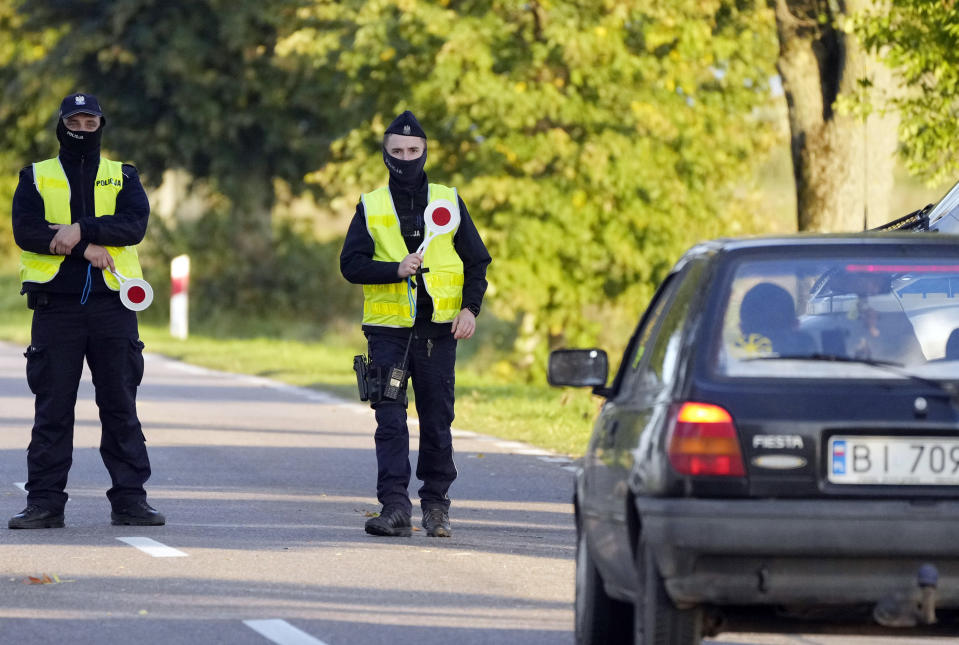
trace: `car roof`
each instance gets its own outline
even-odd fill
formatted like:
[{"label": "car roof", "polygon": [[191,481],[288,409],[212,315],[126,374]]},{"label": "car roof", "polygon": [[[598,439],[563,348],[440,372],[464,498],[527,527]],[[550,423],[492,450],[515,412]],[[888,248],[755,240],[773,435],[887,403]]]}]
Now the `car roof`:
[{"label": "car roof", "polygon": [[704,258],[720,261],[730,260],[741,254],[749,254],[754,252],[799,251],[824,250],[833,247],[854,246],[882,248],[886,247],[921,246],[952,249],[959,255],[959,236],[941,232],[893,231],[867,231],[855,233],[803,233],[715,239],[700,242],[687,250],[672,267],[670,273],[676,273],[682,270],[692,261]]},{"label": "car roof", "polygon": [[721,238],[700,243],[690,249],[685,255],[696,255],[707,253],[767,250],[827,248],[837,246],[920,246],[929,245],[959,248],[959,236],[939,233],[897,232],[862,232],[851,233],[823,234],[819,233],[733,238]]}]

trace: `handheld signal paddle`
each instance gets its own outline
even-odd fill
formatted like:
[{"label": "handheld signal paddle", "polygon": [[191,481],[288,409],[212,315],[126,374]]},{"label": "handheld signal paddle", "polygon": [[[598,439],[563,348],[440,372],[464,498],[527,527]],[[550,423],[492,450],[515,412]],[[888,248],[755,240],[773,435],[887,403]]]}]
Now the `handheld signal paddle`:
[{"label": "handheld signal paddle", "polygon": [[122,304],[127,308],[134,311],[141,311],[145,309],[152,303],[153,297],[153,290],[150,284],[146,281],[140,278],[128,278],[111,269],[110,271],[117,279],[121,283],[120,294]]},{"label": "handheld signal paddle", "polygon": [[423,241],[416,252],[421,254],[425,252],[429,244],[435,236],[450,232],[458,226],[460,218],[458,208],[450,200],[438,199],[430,202],[424,212],[425,226],[426,230]]}]

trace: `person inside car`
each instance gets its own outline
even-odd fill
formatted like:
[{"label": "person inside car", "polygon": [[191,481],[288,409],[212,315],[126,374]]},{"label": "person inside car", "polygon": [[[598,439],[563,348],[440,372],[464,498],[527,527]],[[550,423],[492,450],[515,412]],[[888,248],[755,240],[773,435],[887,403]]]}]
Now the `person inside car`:
[{"label": "person inside car", "polygon": [[774,353],[781,356],[804,356],[816,352],[815,343],[810,335],[799,329],[793,299],[787,290],[770,282],[762,282],[749,289],[743,298],[740,308],[740,329],[744,344],[752,348],[754,352],[759,354]]}]

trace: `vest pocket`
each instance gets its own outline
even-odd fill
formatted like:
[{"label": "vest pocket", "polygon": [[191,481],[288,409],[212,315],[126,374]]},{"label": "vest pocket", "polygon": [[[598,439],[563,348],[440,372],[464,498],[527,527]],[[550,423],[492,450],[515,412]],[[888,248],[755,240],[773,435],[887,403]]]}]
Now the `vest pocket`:
[{"label": "vest pocket", "polygon": [[25,352],[24,355],[27,360],[26,369],[26,376],[28,385],[32,393],[36,395],[40,394],[46,390],[49,384],[48,371],[48,356],[45,348],[30,345]]}]

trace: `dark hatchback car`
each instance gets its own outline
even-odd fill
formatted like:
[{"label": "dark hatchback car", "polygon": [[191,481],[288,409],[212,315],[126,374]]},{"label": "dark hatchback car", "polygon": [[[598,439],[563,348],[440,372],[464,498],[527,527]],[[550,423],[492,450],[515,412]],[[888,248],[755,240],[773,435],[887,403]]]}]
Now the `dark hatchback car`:
[{"label": "dark hatchback car", "polygon": [[643,314],[609,386],[607,354],[599,349],[558,350],[550,355],[549,378],[552,385],[590,386],[605,400],[576,479],[574,502],[577,522],[576,629],[578,644],[687,644],[724,631],[827,632],[912,635],[959,634],[959,236],[930,233],[875,233],[852,236],[808,236],[707,242],[688,251],[674,267]]}]

